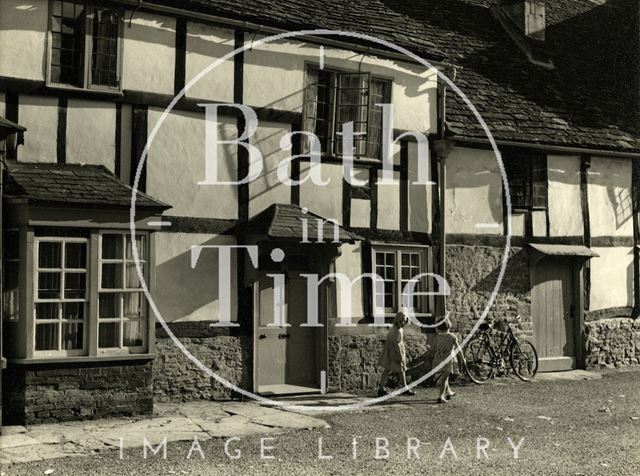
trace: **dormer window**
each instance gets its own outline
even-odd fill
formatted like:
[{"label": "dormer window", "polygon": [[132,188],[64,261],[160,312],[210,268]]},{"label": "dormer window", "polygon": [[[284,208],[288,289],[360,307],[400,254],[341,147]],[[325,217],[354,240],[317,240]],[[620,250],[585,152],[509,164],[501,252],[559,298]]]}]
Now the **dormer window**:
[{"label": "dormer window", "polygon": [[50,41],[48,82],[53,85],[61,85],[89,89],[120,90],[121,36],[121,26],[122,18],[121,11],[113,8],[93,5],[89,2],[79,1],[61,1],[55,0],[50,2]]}]

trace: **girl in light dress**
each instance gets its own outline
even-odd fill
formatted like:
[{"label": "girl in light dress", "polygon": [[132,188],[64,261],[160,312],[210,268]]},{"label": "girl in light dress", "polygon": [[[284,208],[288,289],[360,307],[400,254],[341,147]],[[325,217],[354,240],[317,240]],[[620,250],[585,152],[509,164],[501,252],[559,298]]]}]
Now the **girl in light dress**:
[{"label": "girl in light dress", "polygon": [[[383,351],[379,360],[379,364],[383,369],[378,389],[378,396],[383,396],[389,393],[384,386],[390,374],[394,373],[400,376],[402,386],[406,387],[407,385],[405,372],[407,368],[406,353],[404,341],[403,328],[408,324],[409,320],[405,310],[404,309],[399,312],[395,316],[392,328],[388,332]],[[412,390],[408,389],[403,394],[411,396],[416,394]]]}]

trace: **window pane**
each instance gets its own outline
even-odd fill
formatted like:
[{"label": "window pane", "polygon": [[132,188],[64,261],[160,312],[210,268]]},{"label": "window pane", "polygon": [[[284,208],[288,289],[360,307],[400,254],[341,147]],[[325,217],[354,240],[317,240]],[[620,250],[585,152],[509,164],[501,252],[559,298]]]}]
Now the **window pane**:
[{"label": "window pane", "polygon": [[129,321],[124,323],[123,346],[143,346],[143,329],[144,327],[142,319],[137,321]]},{"label": "window pane", "polygon": [[103,234],[102,237],[102,257],[105,259],[123,259],[123,235],[117,234]]},{"label": "window pane", "polygon": [[143,298],[142,294],[138,293],[123,293],[123,317],[127,318],[136,319],[142,317],[142,307]]},{"label": "window pane", "polygon": [[42,272],[38,274],[38,299],[56,299],[60,298],[60,272]]},{"label": "window pane", "polygon": [[99,340],[98,344],[100,348],[110,348],[119,347],[119,323],[101,323],[99,327]]},{"label": "window pane", "polygon": [[37,324],[36,328],[35,351],[51,350],[58,350],[58,332],[59,326],[56,322],[51,324]]},{"label": "window pane", "polygon": [[[141,287],[139,276],[137,270],[135,263],[126,263],[126,289],[140,289]],[[145,266],[141,264],[143,276],[145,272]]]},{"label": "window pane", "polygon": [[65,267],[68,268],[82,269],[86,269],[86,243],[65,243]]},{"label": "window pane", "polygon": [[[135,241],[135,245],[138,253],[138,257],[141,261],[146,259],[145,241],[145,237],[137,234]],[[133,243],[131,241],[130,236],[127,236],[127,250],[126,259],[133,260],[134,258],[132,246]]]},{"label": "window pane", "polygon": [[36,303],[35,307],[36,315],[36,319],[59,319],[58,310],[58,303]]},{"label": "window pane", "polygon": [[120,318],[120,293],[101,293],[99,296],[99,317],[104,319],[105,318]]},{"label": "window pane", "polygon": [[122,276],[122,264],[115,264],[102,264],[102,289],[123,289]]},{"label": "window pane", "polygon": [[63,350],[83,349],[84,333],[84,327],[83,323],[63,323],[63,335],[62,344]]},{"label": "window pane", "polygon": [[65,273],[65,290],[64,295],[65,299],[81,299],[85,298],[86,280],[86,273]]},{"label": "window pane", "polygon": [[39,242],[39,253],[38,262],[40,268],[61,268],[61,242]]},{"label": "window pane", "polygon": [[63,313],[62,318],[72,320],[83,320],[84,318],[85,303],[79,302],[75,302],[71,303],[62,303],[63,309]]},{"label": "window pane", "polygon": [[118,86],[118,81],[116,65],[117,53],[118,24],[119,18],[116,12],[106,9],[97,9],[94,14],[93,27],[92,50],[92,84],[114,87]]}]

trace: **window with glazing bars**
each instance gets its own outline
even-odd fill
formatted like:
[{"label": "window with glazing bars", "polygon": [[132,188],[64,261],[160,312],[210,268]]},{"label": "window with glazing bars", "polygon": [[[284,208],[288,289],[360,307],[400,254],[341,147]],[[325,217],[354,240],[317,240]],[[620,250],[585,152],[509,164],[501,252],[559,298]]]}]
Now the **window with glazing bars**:
[{"label": "window with glazing bars", "polygon": [[[376,105],[390,101],[390,81],[372,77],[370,73],[337,72],[309,66],[307,70],[305,89],[304,122],[304,129],[315,134],[319,139],[323,154],[344,155],[342,148],[342,134],[346,123],[353,122],[354,140],[353,156],[381,159],[382,108]],[[309,151],[308,141],[305,140],[303,150]]]},{"label": "window with glazing bars", "polygon": [[119,87],[119,43],[121,16],[120,11],[112,8],[93,6],[91,2],[53,0],[51,4],[51,50],[49,79],[51,83],[87,88],[96,87],[110,89]]},{"label": "window with glazing bars", "polygon": [[542,155],[510,154],[505,152],[503,159],[509,185],[512,209],[516,211],[525,211],[533,209],[545,209],[547,206],[547,171],[546,156]]}]

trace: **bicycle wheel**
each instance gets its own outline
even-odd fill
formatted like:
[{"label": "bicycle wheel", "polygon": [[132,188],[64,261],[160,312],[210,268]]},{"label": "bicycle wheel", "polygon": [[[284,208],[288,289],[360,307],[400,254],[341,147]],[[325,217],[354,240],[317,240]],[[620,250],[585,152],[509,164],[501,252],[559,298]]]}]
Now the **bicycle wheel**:
[{"label": "bicycle wheel", "polygon": [[465,372],[471,381],[477,384],[481,384],[490,379],[493,375],[495,370],[493,364],[492,354],[488,343],[481,339],[474,339],[466,345],[464,349],[465,365]]},{"label": "bicycle wheel", "polygon": [[526,340],[520,340],[513,343],[510,350],[510,363],[513,370],[517,377],[524,381],[529,381],[536,375],[538,368],[538,359],[537,352],[532,343]]}]

